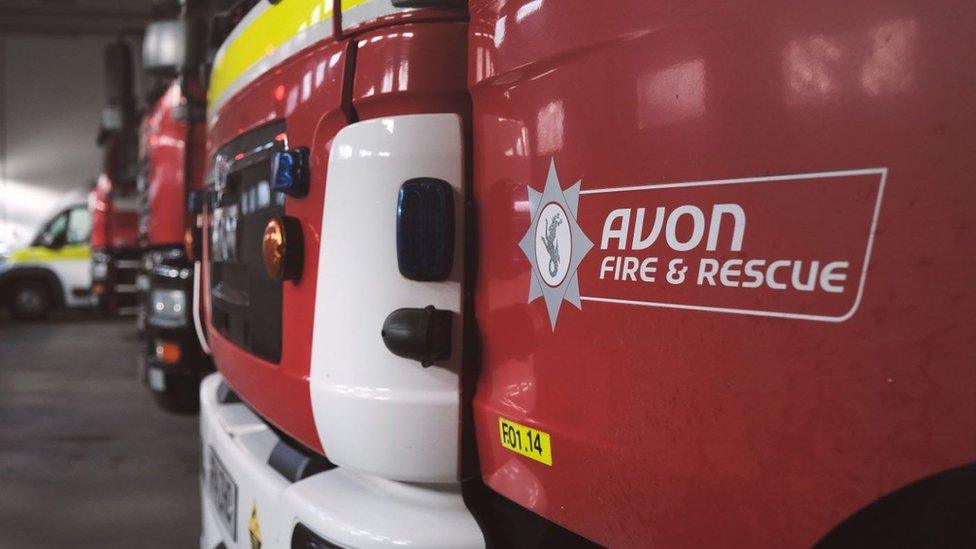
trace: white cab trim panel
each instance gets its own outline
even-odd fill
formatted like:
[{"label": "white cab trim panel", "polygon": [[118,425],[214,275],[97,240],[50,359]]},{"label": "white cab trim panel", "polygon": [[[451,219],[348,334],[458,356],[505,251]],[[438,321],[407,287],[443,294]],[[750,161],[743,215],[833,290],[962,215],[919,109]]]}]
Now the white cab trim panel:
[{"label": "white cab trim panel", "polygon": [[[394,480],[452,483],[457,481],[459,446],[459,379],[462,336],[461,316],[463,267],[462,237],[464,202],[463,171],[463,137],[460,117],[454,114],[427,114],[383,118],[356,123],[341,130],[333,141],[328,169],[320,251],[310,373],[311,400],[316,427],[330,460],[342,467]],[[398,191],[403,182],[416,177],[434,177],[448,182],[455,190],[455,253],[451,277],[445,282],[419,282],[406,279],[398,271],[395,227]],[[454,312],[452,358],[425,369],[418,362],[395,356],[385,347],[380,334],[386,316],[400,308],[422,308],[429,305]]]}]

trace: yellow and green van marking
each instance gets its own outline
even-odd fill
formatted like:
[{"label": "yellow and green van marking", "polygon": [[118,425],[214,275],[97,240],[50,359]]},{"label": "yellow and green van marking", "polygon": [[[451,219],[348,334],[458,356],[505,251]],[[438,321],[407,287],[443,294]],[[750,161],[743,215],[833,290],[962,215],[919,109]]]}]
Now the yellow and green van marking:
[{"label": "yellow and green van marking", "polygon": [[78,244],[74,245],[66,245],[56,249],[53,249],[41,246],[33,246],[19,249],[12,252],[8,259],[8,264],[46,262],[72,260],[87,260],[91,258],[91,247],[87,244]]}]

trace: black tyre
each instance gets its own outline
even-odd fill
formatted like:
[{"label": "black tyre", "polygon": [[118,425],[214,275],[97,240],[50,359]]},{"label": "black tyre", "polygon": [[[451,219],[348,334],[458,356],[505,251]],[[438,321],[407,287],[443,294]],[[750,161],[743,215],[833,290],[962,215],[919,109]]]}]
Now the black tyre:
[{"label": "black tyre", "polygon": [[181,414],[196,414],[199,410],[199,379],[192,376],[165,374],[166,386],[165,391],[159,392],[153,391],[155,398],[161,407],[170,412]]},{"label": "black tyre", "polygon": [[40,281],[25,280],[14,282],[8,293],[8,306],[11,313],[14,317],[23,320],[36,320],[44,318],[49,311],[52,301],[49,289]]},{"label": "black tyre", "polygon": [[888,549],[916,549],[921,548],[944,549],[971,548],[976,547],[976,478],[976,462],[936,474],[903,487],[877,500],[863,508],[836,527],[814,546],[815,549],[836,549],[882,547]]}]

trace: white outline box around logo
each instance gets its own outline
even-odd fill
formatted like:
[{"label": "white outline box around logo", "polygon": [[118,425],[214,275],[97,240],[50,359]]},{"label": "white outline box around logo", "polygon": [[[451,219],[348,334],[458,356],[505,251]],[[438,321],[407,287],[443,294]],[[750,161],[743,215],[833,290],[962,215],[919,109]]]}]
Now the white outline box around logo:
[{"label": "white outline box around logo", "polygon": [[863,294],[869,262],[888,172],[887,167],[771,176],[655,184],[599,189],[580,190],[580,195],[656,190],[676,188],[790,181],[868,175],[880,175],[879,187],[870,228],[856,297],[850,310],[842,316],[830,316],[770,311],[691,305],[676,303],[641,301],[581,295],[581,301],[599,302],[687,310],[695,310],[721,313],[840,323],[846,321],[854,315],[859,307]]}]

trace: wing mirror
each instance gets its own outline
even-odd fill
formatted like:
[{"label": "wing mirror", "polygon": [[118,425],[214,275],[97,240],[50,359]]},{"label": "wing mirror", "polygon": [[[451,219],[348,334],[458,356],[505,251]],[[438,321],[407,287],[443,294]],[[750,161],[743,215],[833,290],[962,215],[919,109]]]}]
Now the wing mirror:
[{"label": "wing mirror", "polygon": [[107,45],[104,52],[105,60],[106,104],[102,114],[102,128],[106,131],[119,131],[130,121],[131,114],[134,108],[132,55],[130,46],[121,40]]},{"label": "wing mirror", "polygon": [[167,21],[159,21],[149,24],[146,30],[143,45],[143,68],[149,74],[162,77],[173,77],[179,72],[186,62],[186,26],[183,20],[169,20]]}]

